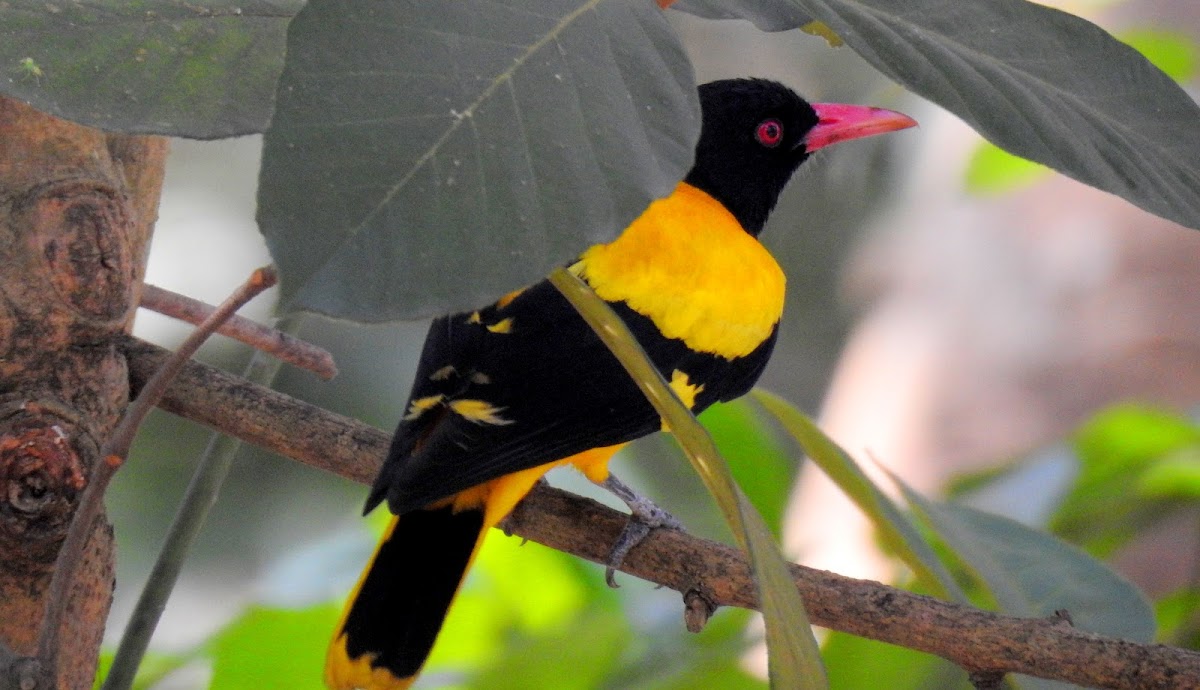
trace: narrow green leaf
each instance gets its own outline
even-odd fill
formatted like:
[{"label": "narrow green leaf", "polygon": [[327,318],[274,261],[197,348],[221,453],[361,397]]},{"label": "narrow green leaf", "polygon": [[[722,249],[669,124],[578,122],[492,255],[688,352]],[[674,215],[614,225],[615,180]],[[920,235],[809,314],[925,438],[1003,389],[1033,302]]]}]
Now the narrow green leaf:
[{"label": "narrow green leaf", "polygon": [[870,519],[879,531],[881,540],[903,560],[929,590],[943,597],[951,597],[959,602],[968,603],[968,598],[911,521],[865,474],[853,459],[833,441],[806,415],[781,398],[761,388],[755,388],[752,395],[797,441],[808,455]]},{"label": "narrow green leaf", "polygon": [[704,428],[678,399],[638,344],[621,319],[582,281],[561,267],[550,274],[550,281],[568,299],[621,362],[648,400],[663,418],[722,511],[741,547],[746,552],[756,579],[766,630],[769,671],[773,687],[798,690],[827,688],[827,684],[818,646],[812,632],[799,592],[768,528],[733,480],[727,465]]},{"label": "narrow green leaf", "polygon": [[0,93],[31,104],[41,111],[93,127],[129,133],[146,133],[210,139],[264,131],[271,115],[276,83],[283,65],[286,26],[303,3],[299,0],[209,0],[200,3],[181,0],[157,0],[153,3],[122,3],[93,0],[52,4],[39,0],[12,0],[0,3]]},{"label": "narrow green leaf", "polygon": [[1003,612],[1011,615],[1032,617],[1048,616],[1061,609],[1068,610],[1075,627],[1092,632],[1142,642],[1151,641],[1155,631],[1154,613],[1145,597],[1137,588],[1102,563],[1075,547],[1048,534],[1032,529],[1010,519],[976,510],[966,506],[929,500],[893,476],[911,505],[925,517],[933,529],[988,588]]},{"label": "narrow green leaf", "polygon": [[726,403],[715,404],[700,415],[699,420],[711,434],[727,461],[735,481],[745,492],[777,539],[781,536],[784,514],[799,467],[793,455],[773,438],[773,432],[744,398]]},{"label": "narrow green leaf", "polygon": [[281,274],[283,307],[366,321],[423,317],[482,305],[507,291],[535,282],[589,245],[611,240],[654,199],[668,194],[691,166],[700,124],[698,98],[686,56],[658,7],[644,0],[459,0],[455,2],[348,0],[311,0],[289,27],[287,64],[281,77],[275,118],[265,138],[257,218]]}]

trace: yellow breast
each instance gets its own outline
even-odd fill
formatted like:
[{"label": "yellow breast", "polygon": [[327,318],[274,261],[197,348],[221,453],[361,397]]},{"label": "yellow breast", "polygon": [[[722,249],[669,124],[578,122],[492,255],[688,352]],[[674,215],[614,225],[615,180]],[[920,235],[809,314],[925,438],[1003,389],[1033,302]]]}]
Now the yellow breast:
[{"label": "yellow breast", "polygon": [[776,261],[756,239],[744,231],[732,214],[708,194],[682,181],[669,197],[653,202],[614,242],[589,248],[572,269],[588,281],[600,297],[611,302],[625,301],[633,310],[649,317],[666,337],[682,339],[691,349],[731,358],[748,355],[768,337],[783,312],[785,278]]}]

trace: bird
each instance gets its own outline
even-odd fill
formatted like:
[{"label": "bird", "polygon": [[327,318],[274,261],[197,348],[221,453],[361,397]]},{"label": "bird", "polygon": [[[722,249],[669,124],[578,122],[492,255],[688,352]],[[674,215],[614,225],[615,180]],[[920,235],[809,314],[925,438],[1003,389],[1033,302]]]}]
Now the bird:
[{"label": "bird", "polygon": [[[636,524],[677,526],[673,519],[608,473],[608,460],[626,443],[665,428],[662,420],[605,345],[549,280],[508,293],[487,307],[440,317],[432,322],[418,364],[412,391],[383,465],[366,501],[365,514],[384,502],[394,516],[347,603],[326,657],[325,681],[331,689],[399,690],[414,683],[439,633],[446,614],[489,528],[499,524],[550,468],[569,464],[629,502],[633,515],[609,562],[610,570],[647,529]],[[811,154],[832,144],[914,126],[914,120],[890,110],[838,104],[811,104],[779,82],[745,77],[700,84],[701,129],[691,170],[668,196],[654,201],[614,241],[589,247],[567,266],[617,312],[679,399],[695,413],[748,392],[763,372],[775,343],[784,304],[785,273],[758,239],[779,196],[795,171]]]}]

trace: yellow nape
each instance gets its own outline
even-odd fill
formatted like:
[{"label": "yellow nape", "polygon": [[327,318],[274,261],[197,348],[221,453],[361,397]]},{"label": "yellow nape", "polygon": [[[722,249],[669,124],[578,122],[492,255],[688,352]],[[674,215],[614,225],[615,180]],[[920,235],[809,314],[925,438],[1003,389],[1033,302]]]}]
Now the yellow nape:
[{"label": "yellow nape", "polygon": [[769,337],[783,310],[785,282],[783,271],[766,249],[740,226],[736,218],[715,199],[698,188],[681,182],[670,196],[652,203],[614,242],[589,248],[572,270],[586,279],[600,297],[611,302],[624,301],[634,310],[650,318],[666,337],[682,339],[693,350],[719,355],[731,359],[749,354]]},{"label": "yellow nape", "polygon": [[332,690],[407,690],[417,678],[413,677],[398,678],[383,668],[375,668],[371,666],[372,655],[364,655],[351,660],[346,651],[347,635],[343,634],[330,645],[328,650],[325,669],[325,683]]}]

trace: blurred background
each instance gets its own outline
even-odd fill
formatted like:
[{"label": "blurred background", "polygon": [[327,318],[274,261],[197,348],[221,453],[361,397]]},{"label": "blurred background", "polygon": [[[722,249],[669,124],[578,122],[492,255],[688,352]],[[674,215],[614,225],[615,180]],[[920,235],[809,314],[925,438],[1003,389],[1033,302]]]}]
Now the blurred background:
[{"label": "blurred background", "polygon": [[[879,462],[930,495],[949,490],[1028,523],[1047,526],[1087,472],[1078,430],[1111,404],[1136,402],[1183,425],[1200,392],[1200,288],[1195,278],[1200,235],[1143,213],[1125,202],[998,153],[954,117],[901,91],[847,50],[799,32],[765,35],[744,22],[714,22],[670,12],[696,66],[698,81],[749,75],[778,79],[813,100],[855,102],[902,110],[919,120],[922,128],[838,147],[808,164],[787,189],[763,237],[789,275],[788,304],[776,353],[761,385],[820,418],[826,431],[869,471]],[[162,688],[319,687],[323,651],[341,601],[372,550],[381,522],[358,517],[366,488],[248,447],[242,451],[163,618],[144,680]],[[606,590],[599,567],[494,533],[418,688],[763,688],[746,612],[724,610],[701,636],[684,632],[678,595],[623,576],[619,591]],[[260,137],[212,142],[174,141],[147,281],[215,304],[268,256],[253,219]],[[750,403],[715,408],[704,417],[752,498],[799,562],[860,577],[896,582],[905,574],[877,548],[866,520],[811,468],[802,468],[799,450]],[[118,544],[118,587],[108,630],[115,646],[209,432],[192,423],[156,411],[108,494]],[[308,316],[298,335],[332,351],[341,373],[331,382],[284,368],[277,389],[389,431],[401,414],[427,324],[364,326]],[[1107,539],[1102,554],[1153,597],[1189,590],[1198,572],[1195,504],[1172,495],[1138,517],[1139,539]],[[1193,0],[1115,0],[1050,3],[1089,17],[1145,52],[1195,94],[1200,8]],[[615,469],[702,536],[729,540],[719,514],[670,439],[656,436],[634,444]],[[188,328],[143,310],[134,333],[170,348],[182,340]],[[199,359],[237,373],[249,358],[246,348],[217,337]],[[557,471],[550,482],[614,503],[568,471]],[[966,680],[951,673],[904,687],[956,687]],[[242,313],[269,320],[272,292]],[[954,482],[987,470],[995,481]]]}]

